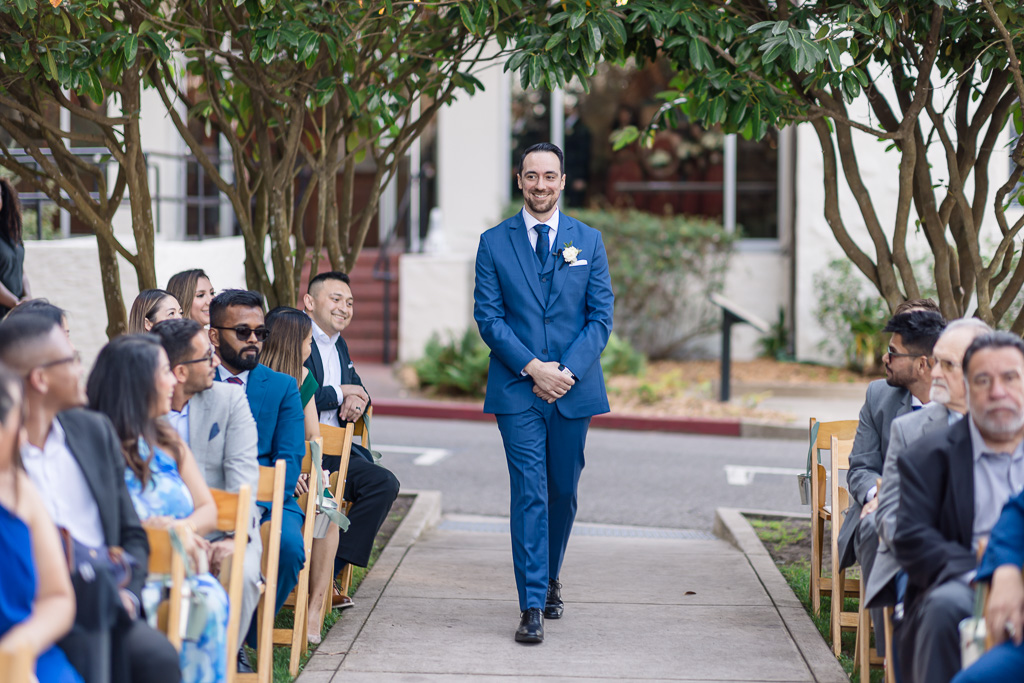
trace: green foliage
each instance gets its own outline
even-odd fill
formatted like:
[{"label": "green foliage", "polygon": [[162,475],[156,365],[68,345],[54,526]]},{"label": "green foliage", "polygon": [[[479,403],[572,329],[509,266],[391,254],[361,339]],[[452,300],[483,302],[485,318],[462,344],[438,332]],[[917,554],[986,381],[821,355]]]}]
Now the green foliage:
[{"label": "green foliage", "polygon": [[615,297],[615,329],[622,338],[652,360],[684,353],[689,342],[713,331],[720,319],[718,310],[708,300],[709,294],[721,291],[734,238],[716,222],[698,217],[678,216],[658,216],[634,210],[574,211],[574,217],[601,231],[607,252],[611,279]]},{"label": "green foliage", "polygon": [[818,296],[817,316],[827,336],[820,344],[822,349],[841,356],[844,362],[852,368],[867,371],[876,367],[885,349],[885,343],[882,332],[889,315],[885,302],[874,295],[865,293],[864,278],[854,274],[852,265],[847,259],[837,259],[830,262],[827,268],[814,275],[814,286]]},{"label": "green foliage", "polygon": [[475,328],[470,328],[457,340],[454,335],[449,335],[448,341],[443,342],[438,334],[433,335],[427,344],[422,358],[414,364],[421,387],[429,387],[442,394],[482,397],[485,391],[489,364],[489,350],[483,342]]},{"label": "green foliage", "polygon": [[606,378],[616,375],[627,375],[642,376],[646,367],[646,358],[627,341],[613,331],[601,356],[602,371]]},{"label": "green foliage", "polygon": [[779,360],[792,360],[789,336],[789,328],[785,320],[785,309],[780,305],[777,321],[771,325],[770,332],[759,339],[758,343],[761,349],[761,357]]}]

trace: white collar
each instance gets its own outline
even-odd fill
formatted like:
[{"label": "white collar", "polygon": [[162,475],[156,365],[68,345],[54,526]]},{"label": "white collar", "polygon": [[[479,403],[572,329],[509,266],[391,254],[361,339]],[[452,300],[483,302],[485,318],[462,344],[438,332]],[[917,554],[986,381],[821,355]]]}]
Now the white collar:
[{"label": "white collar", "polygon": [[314,340],[322,344],[329,344],[331,345],[336,344],[340,336],[340,332],[336,332],[331,336],[327,335],[327,333],[322,330],[312,316],[310,316],[312,327]]},{"label": "white collar", "polygon": [[50,431],[48,433],[42,448],[38,448],[32,444],[26,441],[25,446],[22,450],[22,454],[30,457],[42,455],[47,445],[51,444],[51,440],[53,440],[52,446],[66,446],[66,434],[56,416],[52,422]]},{"label": "white collar", "polygon": [[[556,205],[554,213],[543,224],[548,226],[551,234],[556,234],[559,226],[560,212]],[[522,214],[525,225],[528,230],[535,229],[535,225],[542,224],[542,222],[532,215],[524,206]]]},{"label": "white collar", "polygon": [[235,377],[241,381],[243,385],[247,385],[249,370],[244,370],[235,375],[228,371],[224,365],[220,365],[217,370],[218,373],[221,380],[225,381],[232,377]]}]

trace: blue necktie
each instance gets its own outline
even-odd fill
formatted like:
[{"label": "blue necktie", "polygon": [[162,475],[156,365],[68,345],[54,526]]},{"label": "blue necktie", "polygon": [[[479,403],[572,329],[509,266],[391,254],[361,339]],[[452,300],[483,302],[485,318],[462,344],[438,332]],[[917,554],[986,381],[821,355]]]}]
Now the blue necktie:
[{"label": "blue necktie", "polygon": [[548,234],[550,227],[544,224],[539,224],[534,227],[538,233],[538,237],[536,245],[536,253],[542,265],[545,263],[549,252],[549,243]]}]

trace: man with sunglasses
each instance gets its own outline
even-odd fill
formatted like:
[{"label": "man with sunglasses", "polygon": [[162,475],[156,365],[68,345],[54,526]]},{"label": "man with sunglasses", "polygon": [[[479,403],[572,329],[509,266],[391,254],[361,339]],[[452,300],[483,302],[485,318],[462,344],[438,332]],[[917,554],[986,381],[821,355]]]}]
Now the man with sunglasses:
[{"label": "man with sunglasses", "polygon": [[[152,330],[160,339],[167,354],[172,371],[178,380],[172,399],[172,409],[167,418],[191,450],[208,486],[236,493],[243,484],[248,484],[255,493],[259,476],[257,454],[258,432],[244,391],[232,383],[214,381],[220,362],[211,344],[207,331],[196,321],[183,318],[163,321],[155,325]],[[242,591],[240,633],[247,633],[260,596],[262,544],[258,522],[260,512],[253,499],[251,525],[244,566],[245,583]],[[230,540],[214,542],[214,559],[216,564],[234,548]],[[248,661],[239,649],[239,671],[249,672]]]},{"label": "man with sunglasses", "polygon": [[[259,465],[272,467],[280,459],[287,463],[286,491],[295,491],[305,451],[304,415],[297,384],[291,376],[274,371],[258,362],[262,346],[268,335],[260,295],[252,291],[235,289],[221,292],[211,301],[209,337],[221,364],[216,370],[218,380],[244,389],[258,432],[257,452]],[[294,497],[287,495],[284,506],[275,615],[298,582],[298,575],[305,561],[302,533],[304,516]],[[269,521],[270,509],[262,505],[263,521]],[[255,643],[255,629],[250,628],[249,641]]]}]

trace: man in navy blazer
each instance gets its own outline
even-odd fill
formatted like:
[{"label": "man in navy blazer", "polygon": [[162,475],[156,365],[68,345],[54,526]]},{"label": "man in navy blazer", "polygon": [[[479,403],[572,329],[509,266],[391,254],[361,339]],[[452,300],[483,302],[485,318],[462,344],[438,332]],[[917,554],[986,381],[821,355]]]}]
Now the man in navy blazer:
[{"label": "man in navy blazer", "polygon": [[[304,516],[293,494],[298,480],[305,451],[304,415],[296,381],[290,376],[274,371],[258,362],[263,341],[268,337],[259,293],[245,290],[224,290],[213,299],[210,306],[211,327],[208,334],[221,362],[216,379],[244,387],[252,415],[256,422],[258,437],[257,450],[259,465],[272,467],[282,458],[287,464],[279,568],[275,613],[282,605],[296,585],[299,573],[305,561],[302,533]],[[264,522],[269,521],[270,507],[262,504]]]},{"label": "man in navy blazer", "polygon": [[504,444],[510,474],[512,547],[521,616],[515,639],[528,644],[544,641],[543,620],[562,617],[559,574],[577,506],[577,485],[584,462],[584,447],[591,416],[609,411],[600,358],[612,328],[614,298],[601,233],[558,211],[558,199],[565,182],[562,150],[550,143],[540,143],[524,150],[517,179],[525,200],[524,210],[482,234],[477,255],[474,316],[491,353],[484,411],[495,414]]}]

